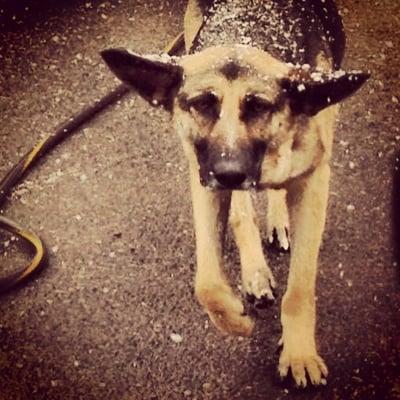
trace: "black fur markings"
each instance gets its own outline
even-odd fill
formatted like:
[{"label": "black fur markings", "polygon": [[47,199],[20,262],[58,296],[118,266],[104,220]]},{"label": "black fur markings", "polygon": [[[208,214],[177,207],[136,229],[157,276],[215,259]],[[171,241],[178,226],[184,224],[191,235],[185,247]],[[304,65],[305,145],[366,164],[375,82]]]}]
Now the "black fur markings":
[{"label": "black fur markings", "polygon": [[203,13],[205,22],[195,41],[191,52],[195,52],[210,46],[240,44],[249,45],[263,49],[275,57],[285,62],[316,65],[316,57],[321,53],[333,58],[334,69],[339,69],[343,56],[345,45],[345,38],[342,21],[335,4],[334,0],[325,0],[257,1],[238,0],[232,3],[226,0],[198,0]]},{"label": "black fur markings", "polygon": [[161,104],[170,111],[172,106],[172,99],[181,84],[183,77],[183,69],[178,65],[171,62],[164,62],[158,59],[146,58],[130,52],[124,49],[109,49],[101,51],[101,55],[113,73],[121,80],[132,87],[141,95],[153,105],[157,105]]},{"label": "black fur markings", "polygon": [[192,107],[195,110],[201,115],[211,121],[216,121],[219,117],[221,110],[221,105],[217,96],[213,93],[209,91],[204,92],[194,97],[190,98],[187,93],[182,93],[178,95],[178,104],[183,111],[189,112]]},{"label": "black fur markings", "polygon": [[369,73],[354,72],[352,73],[344,73],[337,76],[329,76],[321,75],[318,80],[312,79],[312,74],[308,80],[298,80],[282,79],[281,85],[286,94],[289,98],[292,111],[297,114],[302,113],[311,116],[315,115],[324,108],[337,103],[341,101],[352,94],[361,87],[364,82],[370,77]]},{"label": "black fur markings", "polygon": [[240,66],[237,62],[233,60],[229,60],[220,68],[220,72],[230,81],[236,80],[237,79],[242,75],[245,70],[242,66]]}]

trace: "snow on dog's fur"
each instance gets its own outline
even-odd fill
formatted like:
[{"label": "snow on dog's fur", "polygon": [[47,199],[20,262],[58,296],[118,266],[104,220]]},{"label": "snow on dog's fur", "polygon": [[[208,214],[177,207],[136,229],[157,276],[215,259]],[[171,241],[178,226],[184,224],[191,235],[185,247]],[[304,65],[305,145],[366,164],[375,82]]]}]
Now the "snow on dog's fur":
[{"label": "snow on dog's fur", "polygon": [[276,283],[265,259],[251,199],[251,191],[268,190],[268,233],[270,241],[275,231],[280,245],[287,249],[289,242],[287,234],[290,225],[291,262],[287,288],[282,300],[282,350],[278,368],[283,378],[290,370],[297,385],[307,386],[307,377],[313,385],[323,384],[329,370],[318,354],[315,337],[315,290],[318,254],[324,227],[330,174],[330,160],[337,103],[356,91],[367,78],[367,73],[339,71],[344,49],[344,36],[341,21],[333,0],[290,0],[286,2],[268,0],[189,0],[185,18],[185,42],[187,54],[181,57],[155,56],[141,56],[123,49],[107,49],[101,54],[113,72],[123,81],[131,85],[153,105],[160,105],[172,112],[175,126],[183,145],[189,164],[197,249],[196,295],[213,322],[222,332],[246,336],[251,334],[255,322],[245,313],[242,301],[235,295],[222,271],[221,235],[224,231],[228,213],[240,254],[243,291],[254,301],[273,300]]}]

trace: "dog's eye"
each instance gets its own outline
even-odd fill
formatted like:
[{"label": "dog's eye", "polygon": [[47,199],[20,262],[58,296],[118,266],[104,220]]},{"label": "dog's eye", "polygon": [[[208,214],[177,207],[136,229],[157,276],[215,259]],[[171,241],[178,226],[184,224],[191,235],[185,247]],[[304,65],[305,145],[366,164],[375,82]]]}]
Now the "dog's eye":
[{"label": "dog's eye", "polygon": [[216,95],[210,92],[199,95],[199,96],[189,100],[189,106],[195,109],[199,113],[203,116],[212,119],[217,119],[219,115],[220,111],[220,106],[219,101]]},{"label": "dog's eye", "polygon": [[275,106],[267,100],[255,95],[247,95],[244,100],[242,106],[242,111],[241,116],[242,120],[247,121],[253,120],[273,111]]}]

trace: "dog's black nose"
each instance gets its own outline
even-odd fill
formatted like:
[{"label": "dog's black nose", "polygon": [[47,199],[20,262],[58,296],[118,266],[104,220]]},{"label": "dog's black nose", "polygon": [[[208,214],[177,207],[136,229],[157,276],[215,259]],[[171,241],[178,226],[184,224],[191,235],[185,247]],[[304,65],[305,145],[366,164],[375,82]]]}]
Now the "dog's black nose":
[{"label": "dog's black nose", "polygon": [[218,183],[224,187],[229,188],[233,188],[238,187],[246,180],[247,176],[246,174],[238,170],[225,170],[227,171],[219,172],[215,172],[215,178],[218,182]]},{"label": "dog's black nose", "polygon": [[213,174],[215,179],[223,188],[230,189],[234,189],[239,188],[246,181],[247,177],[247,173],[245,165],[241,160],[224,157],[224,159],[218,161],[214,166],[213,170]]}]

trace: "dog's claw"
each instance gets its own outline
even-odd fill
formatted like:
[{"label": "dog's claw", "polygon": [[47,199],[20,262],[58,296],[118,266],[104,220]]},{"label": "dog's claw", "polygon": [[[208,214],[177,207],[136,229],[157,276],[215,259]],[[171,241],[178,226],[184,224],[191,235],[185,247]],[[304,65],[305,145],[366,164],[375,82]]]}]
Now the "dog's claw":
[{"label": "dog's claw", "polygon": [[249,303],[254,307],[257,309],[265,309],[271,306],[275,303],[275,296],[273,295],[267,296],[263,296],[259,298],[258,298],[252,294],[247,293],[246,298]]},{"label": "dog's claw", "polygon": [[269,244],[277,248],[286,252],[289,251],[289,236],[287,228],[281,229],[273,228],[272,233],[270,233],[267,239]]},{"label": "dog's claw", "polygon": [[247,301],[252,304],[255,308],[260,309],[264,309],[266,308],[275,302],[275,290],[276,284],[271,272],[270,272],[269,268],[265,266],[264,268],[257,271],[250,277],[246,279],[243,279],[243,288],[246,295]]},{"label": "dog's claw", "polygon": [[281,338],[278,343],[277,345],[276,354],[279,355],[280,355],[283,349],[283,338]]}]

